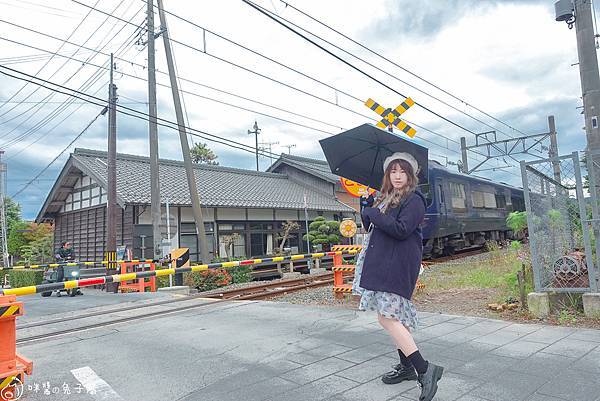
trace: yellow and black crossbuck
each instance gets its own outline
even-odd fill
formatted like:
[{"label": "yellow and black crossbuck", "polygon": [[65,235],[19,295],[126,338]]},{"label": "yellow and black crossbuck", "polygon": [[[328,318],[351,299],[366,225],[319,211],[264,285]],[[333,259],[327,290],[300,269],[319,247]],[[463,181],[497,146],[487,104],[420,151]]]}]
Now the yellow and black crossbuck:
[{"label": "yellow and black crossbuck", "polygon": [[383,118],[375,125],[380,128],[386,128],[391,126],[395,126],[410,137],[413,138],[416,134],[416,130],[409,126],[407,123],[400,119],[400,116],[409,108],[414,105],[414,101],[409,97],[394,109],[389,108],[385,108],[370,98],[364,104]]}]

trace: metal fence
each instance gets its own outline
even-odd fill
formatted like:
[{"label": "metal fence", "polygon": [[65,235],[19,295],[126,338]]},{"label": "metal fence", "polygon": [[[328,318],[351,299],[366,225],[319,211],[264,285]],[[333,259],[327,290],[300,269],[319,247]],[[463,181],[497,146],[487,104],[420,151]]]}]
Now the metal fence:
[{"label": "metal fence", "polygon": [[595,291],[597,287],[593,243],[592,225],[594,221],[588,211],[591,200],[585,197],[584,185],[578,153],[574,151],[571,155],[527,162],[521,162],[521,170],[527,214],[528,229],[535,288],[536,291],[578,292]]}]

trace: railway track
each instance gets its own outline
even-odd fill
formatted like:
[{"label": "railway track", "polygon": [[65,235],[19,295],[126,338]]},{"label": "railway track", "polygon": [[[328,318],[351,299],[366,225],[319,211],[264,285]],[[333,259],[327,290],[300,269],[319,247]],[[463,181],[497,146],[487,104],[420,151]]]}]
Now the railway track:
[{"label": "railway track", "polygon": [[[17,326],[17,345],[24,345],[29,343],[52,339],[61,336],[98,328],[150,318],[157,318],[192,309],[209,307],[229,301],[242,300],[257,300],[314,287],[329,285],[333,282],[333,274],[329,272],[302,278],[279,281],[275,283],[267,283],[250,287],[235,289],[219,292],[198,294],[144,304],[104,310],[95,312],[85,313],[66,318],[49,319]],[[66,328],[53,328],[52,325],[63,326],[69,322],[86,319],[95,320],[89,323],[85,322],[80,326]],[[205,302],[193,303],[150,312],[143,312],[143,310],[163,306],[168,306],[189,301],[201,301]],[[115,317],[110,315],[126,312],[140,309],[141,313],[124,317]],[[103,321],[102,317],[110,317]],[[46,332],[38,333],[47,328]],[[97,321],[99,317],[102,321]]]},{"label": "railway track", "polygon": [[[192,309],[209,307],[213,305],[229,301],[242,300],[255,300],[268,299],[275,296],[316,287],[326,286],[333,283],[333,272],[327,272],[322,274],[308,275],[295,279],[284,280],[240,288],[192,295],[149,303],[80,314],[66,318],[49,319],[20,325],[16,328],[18,337],[17,344],[22,345],[97,328],[149,318],[156,318]],[[423,261],[427,265],[433,265],[483,253],[484,249],[480,248],[429,261]],[[94,323],[85,323],[79,326],[66,329],[53,329],[52,325],[60,326],[69,322],[94,318]],[[142,313],[129,316],[115,318],[109,315],[138,310]],[[168,307],[168,309],[148,312],[143,309],[155,308],[160,306]],[[28,335],[27,331],[37,332],[44,327],[50,329],[44,333]],[[201,302],[183,305],[187,301],[198,301],[205,300]],[[170,307],[170,305],[183,304],[180,306]],[[109,317],[109,319],[102,320],[102,317]],[[25,335],[19,336],[19,332]],[[97,321],[99,317],[101,321]]]}]

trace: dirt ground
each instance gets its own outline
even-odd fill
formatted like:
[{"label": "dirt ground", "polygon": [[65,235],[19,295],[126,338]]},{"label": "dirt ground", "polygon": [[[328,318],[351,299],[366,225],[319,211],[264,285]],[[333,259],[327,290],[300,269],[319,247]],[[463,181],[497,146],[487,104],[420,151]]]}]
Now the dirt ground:
[{"label": "dirt ground", "polygon": [[600,320],[587,318],[577,312],[561,313],[555,313],[545,319],[539,319],[532,316],[525,310],[518,309],[510,311],[496,312],[488,309],[487,304],[494,303],[500,294],[498,289],[459,288],[443,290],[439,289],[427,291],[426,289],[421,291],[414,296],[413,300],[418,310],[459,315],[493,318],[514,321],[522,323],[538,323],[554,325],[600,329]]}]

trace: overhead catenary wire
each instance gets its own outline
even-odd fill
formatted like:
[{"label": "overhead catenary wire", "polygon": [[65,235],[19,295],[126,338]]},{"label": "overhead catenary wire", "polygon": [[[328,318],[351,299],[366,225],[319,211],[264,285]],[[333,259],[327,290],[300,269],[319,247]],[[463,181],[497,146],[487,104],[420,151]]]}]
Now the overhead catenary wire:
[{"label": "overhead catenary wire", "polygon": [[284,4],[317,23],[323,26],[362,48],[372,54],[375,55],[405,72],[445,94],[465,105],[479,112],[497,122],[523,135],[527,135],[526,133],[501,120],[496,117],[448,91],[442,88],[438,85],[430,81],[383,55],[375,51],[347,35],[305,12],[286,1],[280,0]]}]

